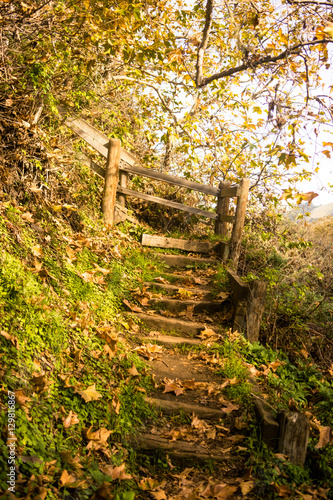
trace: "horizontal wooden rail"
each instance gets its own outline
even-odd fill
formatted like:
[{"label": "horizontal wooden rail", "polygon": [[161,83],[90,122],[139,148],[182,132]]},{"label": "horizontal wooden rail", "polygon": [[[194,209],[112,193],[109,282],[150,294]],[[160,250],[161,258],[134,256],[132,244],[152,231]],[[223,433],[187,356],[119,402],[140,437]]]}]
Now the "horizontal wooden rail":
[{"label": "horizontal wooden rail", "polygon": [[[117,193],[120,194],[119,201],[121,205],[125,207],[126,195],[145,200],[215,220],[215,234],[222,236],[227,236],[227,223],[233,224],[230,246],[230,257],[237,267],[240,251],[241,239],[245,218],[245,214],[250,180],[242,179],[239,186],[231,186],[229,182],[221,181],[218,188],[160,172],[156,170],[135,165],[137,161],[135,156],[120,147],[120,156],[117,168],[117,176],[120,183],[117,187]],[[217,197],[217,205],[214,213],[144,193],[131,190],[127,188],[128,173],[149,178],[177,186],[211,195]],[[109,138],[104,134],[81,118],[68,116],[67,110],[63,107],[59,107],[59,114],[64,117],[64,124],[85,141],[104,157],[108,159]],[[106,180],[106,170],[92,161],[88,162],[84,159],[84,163],[89,165],[91,169]],[[236,211],[235,215],[229,215],[229,198],[237,198]],[[103,211],[105,218],[111,209],[106,207]],[[113,176],[113,163],[111,163],[110,171]],[[228,258],[225,251],[222,258]],[[110,205],[114,211],[114,201]],[[110,204],[107,197],[106,205]]]},{"label": "horizontal wooden rail", "polygon": [[135,165],[129,165],[124,164],[120,165],[120,170],[124,170],[130,173],[143,176],[164,182],[174,185],[201,192],[215,196],[219,196],[219,190],[212,186],[199,183],[175,176],[168,174],[162,173],[155,170],[137,166]]},{"label": "horizontal wooden rail", "polygon": [[159,204],[191,213],[201,216],[213,219],[217,219],[218,215],[215,213],[188,206],[186,205],[161,198],[125,188],[118,186],[117,192],[127,195],[135,197],[141,199]]},{"label": "horizontal wooden rail", "polygon": [[[120,164],[120,169],[133,174],[147,177],[174,185],[201,192],[215,196],[219,196],[220,192],[217,188],[175,176],[159,172],[155,170],[135,165],[136,160],[135,156],[121,148],[121,154],[120,158],[124,163]],[[85,120],[77,118],[67,117],[64,123],[75,133],[84,140],[98,152],[107,159],[109,138],[94,127],[87,123]],[[100,175],[102,174],[99,166],[97,169],[93,168],[93,170]],[[221,196],[237,196],[237,194],[229,194],[227,192]]]},{"label": "horizontal wooden rail", "polygon": [[[107,158],[108,154],[108,150],[109,138],[101,132],[94,127],[89,124],[84,120],[79,118],[67,117],[63,123],[70,128],[76,134],[83,139],[104,157]],[[120,159],[129,164],[132,165],[135,163],[136,159],[132,154],[121,148],[121,154]],[[62,115],[65,112],[59,107],[59,111]]]}]

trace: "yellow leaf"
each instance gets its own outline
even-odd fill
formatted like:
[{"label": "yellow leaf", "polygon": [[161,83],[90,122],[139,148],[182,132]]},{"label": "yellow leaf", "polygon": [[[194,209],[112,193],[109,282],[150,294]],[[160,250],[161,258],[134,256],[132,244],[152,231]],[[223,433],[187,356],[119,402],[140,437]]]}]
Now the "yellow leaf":
[{"label": "yellow leaf", "polygon": [[76,482],[77,480],[77,476],[74,474],[69,474],[67,470],[65,468],[62,473],[60,477],[60,482],[62,486],[68,486]]},{"label": "yellow leaf", "polygon": [[86,402],[97,400],[103,396],[98,392],[96,391],[95,384],[93,384],[93,385],[82,391],[76,391],[85,401]]},{"label": "yellow leaf", "polygon": [[52,210],[56,212],[61,212],[62,210],[62,206],[60,205],[51,205]]},{"label": "yellow leaf", "polygon": [[329,38],[333,38],[333,23],[329,22],[325,28],[324,27],[323,31]]},{"label": "yellow leaf", "polygon": [[34,246],[33,246],[31,250],[34,256],[37,257],[42,257],[43,255],[43,251],[40,245],[36,245]]}]

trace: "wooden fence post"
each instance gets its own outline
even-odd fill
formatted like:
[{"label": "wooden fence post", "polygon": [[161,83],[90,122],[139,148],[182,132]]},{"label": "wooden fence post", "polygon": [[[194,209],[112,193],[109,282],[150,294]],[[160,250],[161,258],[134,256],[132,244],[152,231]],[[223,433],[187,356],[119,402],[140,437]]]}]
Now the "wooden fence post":
[{"label": "wooden fence post", "polygon": [[249,187],[250,182],[249,179],[241,179],[240,184],[239,193],[235,217],[235,224],[234,222],[230,243],[230,257],[233,262],[236,270],[238,264],[240,253],[242,233],[243,232],[248,195]]},{"label": "wooden fence post", "polygon": [[105,176],[105,180],[102,204],[102,209],[105,223],[112,225],[114,224],[114,213],[118,180],[120,157],[121,145],[121,141],[118,139],[110,139],[109,142]]},{"label": "wooden fence post", "polygon": [[[119,183],[121,187],[126,188],[127,188],[128,184],[128,173],[125,171],[120,170],[119,179]],[[121,206],[125,207],[126,197],[126,195],[124,194],[119,193],[118,198],[119,202]]]},{"label": "wooden fence post", "polygon": [[[215,235],[227,236],[227,222],[221,220],[220,215],[229,215],[229,204],[230,198],[226,197],[221,197],[219,194],[217,201],[216,214],[217,212],[218,218],[215,222]],[[220,194],[222,189],[230,187],[231,183],[229,182],[220,181],[219,186]]]},{"label": "wooden fence post", "polygon": [[308,441],[309,437],[309,424],[306,415],[295,412],[287,411],[280,414],[279,419],[280,428],[279,435],[278,452],[287,455],[289,458],[291,463],[298,465],[303,466],[305,461]]}]

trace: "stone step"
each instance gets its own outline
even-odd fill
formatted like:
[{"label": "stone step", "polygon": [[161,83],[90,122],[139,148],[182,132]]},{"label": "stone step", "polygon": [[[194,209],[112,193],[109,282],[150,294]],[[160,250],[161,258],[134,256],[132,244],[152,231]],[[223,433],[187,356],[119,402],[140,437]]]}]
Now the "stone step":
[{"label": "stone step", "polygon": [[170,454],[181,459],[198,461],[219,461],[227,463],[230,456],[221,449],[215,450],[205,446],[205,447],[194,441],[193,442],[185,441],[170,441],[170,439],[159,436],[155,434],[141,433],[131,439],[131,443],[134,448],[139,448],[147,450],[155,449],[167,451]]},{"label": "stone step", "polygon": [[181,268],[189,266],[199,266],[205,264],[214,267],[218,265],[220,261],[215,259],[207,258],[199,258],[189,257],[181,255],[171,255],[158,253],[154,253],[154,257],[162,261],[166,264],[171,267],[181,267]]},{"label": "stone step", "polygon": [[186,321],[175,318],[171,318],[160,315],[151,315],[143,313],[135,313],[135,317],[139,319],[147,326],[155,330],[160,330],[168,332],[173,331],[179,333],[183,333],[191,336],[195,336],[199,334],[207,327],[203,324],[190,321]]},{"label": "stone step", "polygon": [[193,313],[206,312],[209,314],[223,311],[226,306],[226,301],[219,301],[195,300],[185,300],[162,298],[149,298],[149,304],[153,306],[159,306],[166,310],[174,313],[183,311],[189,308]]},{"label": "stone step", "polygon": [[194,413],[197,417],[207,419],[221,419],[225,418],[226,414],[223,410],[220,410],[197,405],[190,404],[178,401],[171,401],[163,399],[154,398],[150,397],[145,398],[149,404],[154,405],[161,410],[164,414],[171,415],[175,415],[181,413],[192,415]]},{"label": "stone step", "polygon": [[195,338],[188,337],[170,336],[164,335],[160,334],[162,335],[152,335],[144,336],[143,338],[144,340],[155,341],[169,347],[182,344],[194,345],[198,345],[202,344],[202,340]]},{"label": "stone step", "polygon": [[147,282],[143,284],[148,288],[153,288],[157,290],[161,290],[161,291],[171,295],[177,293],[179,289],[185,290],[186,292],[190,292],[195,295],[199,295],[206,299],[212,299],[212,293],[210,288],[205,286],[191,287],[185,287],[177,285],[167,284],[155,282]]}]

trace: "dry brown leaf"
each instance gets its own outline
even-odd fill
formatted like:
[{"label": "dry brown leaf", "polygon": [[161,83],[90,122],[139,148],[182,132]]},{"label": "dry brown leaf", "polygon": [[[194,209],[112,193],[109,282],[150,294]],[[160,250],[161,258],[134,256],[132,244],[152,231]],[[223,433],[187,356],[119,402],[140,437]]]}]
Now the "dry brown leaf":
[{"label": "dry brown leaf", "polygon": [[219,387],[224,388],[230,385],[234,385],[238,383],[238,381],[237,377],[233,377],[232,379],[227,379],[223,384]]},{"label": "dry brown leaf", "polygon": [[123,302],[132,312],[142,312],[142,308],[141,308],[136,305],[131,304],[127,299],[124,299]]},{"label": "dry brown leaf", "polygon": [[239,409],[239,406],[234,404],[230,402],[228,402],[225,406],[221,408],[223,412],[227,413],[228,414]]},{"label": "dry brown leaf", "polygon": [[203,492],[200,493],[200,497],[209,498],[216,498],[216,495],[220,493],[227,485],[226,483],[221,483],[216,485],[212,484],[208,484],[208,485]]},{"label": "dry brown leaf", "polygon": [[103,482],[102,486],[96,490],[92,497],[91,496],[90,500],[112,500],[114,497],[112,493],[114,492],[114,486],[107,482]]},{"label": "dry brown leaf", "polygon": [[160,484],[153,479],[149,477],[150,478],[143,478],[138,484],[139,487],[144,491],[148,491],[153,490]]},{"label": "dry brown leaf", "polygon": [[279,497],[286,498],[291,498],[292,491],[288,486],[284,485],[279,485],[275,483],[273,484],[274,488],[278,494]]},{"label": "dry brown leaf", "polygon": [[15,391],[15,400],[21,405],[19,406],[24,406],[26,403],[31,401],[32,400],[28,397],[24,395],[23,390],[20,389]]},{"label": "dry brown leaf", "polygon": [[94,401],[97,400],[103,396],[97,391],[96,392],[95,384],[93,384],[93,385],[82,391],[76,391],[84,400],[86,402]]},{"label": "dry brown leaf", "polygon": [[205,431],[206,437],[208,439],[212,439],[213,441],[216,437],[216,428],[214,427],[212,427],[210,428]]},{"label": "dry brown leaf", "polygon": [[121,404],[117,396],[115,394],[112,401],[112,406],[116,414],[119,415],[120,409]]},{"label": "dry brown leaf", "polygon": [[0,335],[2,336],[11,342],[14,346],[15,347],[19,350],[19,344],[18,340],[16,336],[12,336],[8,334],[8,333],[4,331],[0,331]]},{"label": "dry brown leaf", "polygon": [[139,373],[136,368],[134,364],[134,362],[132,366],[128,371],[128,373],[133,376],[139,376]]},{"label": "dry brown leaf", "polygon": [[205,327],[205,329],[197,336],[203,340],[209,338],[213,336],[217,336],[216,332],[213,329]]},{"label": "dry brown leaf", "polygon": [[320,435],[319,436],[319,440],[315,448],[319,449],[325,446],[330,443],[333,437],[332,434],[332,430],[330,426],[319,426],[319,431]]},{"label": "dry brown leaf", "polygon": [[32,214],[30,212],[26,212],[24,213],[23,213],[21,217],[22,217],[23,220],[28,221],[26,222],[34,223],[34,219]]},{"label": "dry brown leaf", "polygon": [[164,392],[162,393],[174,392],[176,396],[178,396],[184,393],[184,390],[180,381],[176,381],[166,378],[163,381],[165,385]]},{"label": "dry brown leaf", "polygon": [[192,427],[199,430],[203,430],[207,429],[208,425],[207,424],[204,420],[199,419],[198,417],[194,415],[191,422],[191,427]]},{"label": "dry brown leaf", "polygon": [[165,494],[164,490],[159,490],[155,492],[153,491],[150,492],[150,493],[153,497],[156,500],[167,500],[166,494]]},{"label": "dry brown leaf", "polygon": [[155,280],[153,281],[155,281],[159,283],[166,284],[170,283],[167,280],[162,277],[157,277],[153,279]]},{"label": "dry brown leaf", "polygon": [[75,484],[78,479],[79,478],[75,475],[77,474],[69,473],[65,468],[62,473],[60,477],[60,482],[62,486],[69,486]]},{"label": "dry brown leaf", "polygon": [[256,483],[252,480],[248,480],[250,481],[242,481],[239,486],[240,486],[241,491],[244,496],[245,496],[254,488],[255,484]]},{"label": "dry brown leaf", "polygon": [[70,411],[67,417],[63,419],[63,424],[65,429],[70,428],[70,427],[79,423],[79,420],[78,415],[71,410]]},{"label": "dry brown leaf", "polygon": [[101,470],[106,474],[112,477],[113,481],[117,479],[121,481],[122,480],[128,480],[132,479],[132,475],[126,473],[125,470],[125,463],[124,463],[117,467],[112,466],[114,465],[107,465],[103,467],[101,467]]},{"label": "dry brown leaf", "polygon": [[190,379],[192,380],[188,380],[182,381],[182,385],[185,389],[194,390],[196,385],[194,379]]}]

